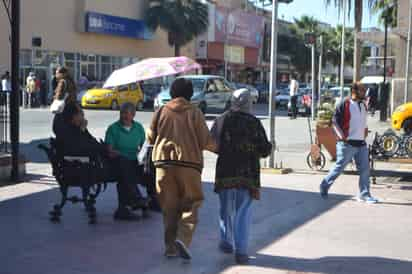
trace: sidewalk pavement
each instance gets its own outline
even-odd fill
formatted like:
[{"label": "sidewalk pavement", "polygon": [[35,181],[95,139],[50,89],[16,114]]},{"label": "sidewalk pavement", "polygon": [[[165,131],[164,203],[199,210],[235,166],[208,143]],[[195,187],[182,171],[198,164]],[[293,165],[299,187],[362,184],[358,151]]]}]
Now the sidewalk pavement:
[{"label": "sidewalk pavement", "polygon": [[235,266],[232,255],[223,255],[218,250],[218,198],[213,192],[213,166],[209,162],[203,176],[206,200],[200,211],[200,221],[192,244],[193,259],[191,264],[185,265],[179,260],[168,260],[163,257],[162,231],[163,227],[161,216],[154,213],[151,218],[134,223],[113,222],[112,215],[116,205],[115,186],[111,186],[97,201],[98,225],[87,225],[87,216],[81,205],[67,205],[60,224],[50,224],[47,214],[52,205],[59,197],[53,178],[45,173],[41,166],[29,166],[29,170],[45,175],[32,176],[30,182],[0,188],[0,240],[2,247],[0,251],[0,274],[133,274],[137,273],[152,274],[167,274],[260,273],[271,273],[294,274],[298,273],[357,274],[410,274],[412,267],[412,235],[410,231],[412,224],[412,193],[407,185],[395,184],[389,185],[382,181],[372,187],[372,193],[382,201],[378,205],[369,205],[354,201],[353,196],[357,191],[357,177],[350,175],[342,176],[332,188],[330,198],[326,200],[321,200],[318,190],[321,175],[298,174],[282,175],[262,175],[262,199],[254,203],[253,220],[250,243],[250,254],[252,258],[249,266]]}]

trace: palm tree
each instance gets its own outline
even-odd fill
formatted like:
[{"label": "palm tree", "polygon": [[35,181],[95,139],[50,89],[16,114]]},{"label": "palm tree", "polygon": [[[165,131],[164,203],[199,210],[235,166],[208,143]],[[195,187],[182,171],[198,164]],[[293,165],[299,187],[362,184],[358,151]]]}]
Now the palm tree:
[{"label": "palm tree", "polygon": [[208,15],[208,7],[207,5],[196,0],[178,0],[174,1],[164,0],[148,0],[149,7],[146,13],[145,21],[147,25],[152,31],[156,31],[159,27],[165,30],[168,34],[168,41],[169,45],[174,47],[175,51],[175,56],[180,56],[180,48],[191,41],[197,36],[203,33],[207,30],[209,24]]},{"label": "palm tree", "polygon": [[377,14],[379,14],[379,21],[383,26],[385,23],[385,17],[388,21],[388,26],[394,29],[397,25],[398,4],[398,0],[377,0],[372,7],[372,11]]},{"label": "palm tree", "polygon": [[318,36],[321,32],[321,31],[318,20],[311,16],[310,16],[305,15],[300,18],[294,18],[294,23],[291,27],[291,31],[295,34],[302,38],[304,37],[304,34],[309,32],[314,33]]},{"label": "palm tree", "polygon": [[310,60],[311,53],[310,49],[304,44],[304,37],[305,33],[315,33],[316,36],[319,36],[322,32],[322,31],[319,25],[319,21],[313,17],[309,16],[303,16],[300,18],[294,18],[294,24],[290,28],[291,32],[293,36],[288,43],[287,47],[291,53],[291,62],[302,76],[303,75],[311,71],[311,58]]},{"label": "palm tree", "polygon": [[[353,64],[354,62],[354,71],[353,80],[356,81],[360,80],[361,63],[362,53],[362,49],[360,41],[358,37],[358,33],[361,32],[362,28],[363,10],[364,12],[363,5],[363,0],[324,0],[327,6],[331,5],[332,3],[341,10],[343,7],[345,1],[347,2],[348,10],[348,15],[350,14],[353,8],[353,14],[355,21],[354,36],[354,56],[353,54],[354,59]],[[370,8],[372,8],[378,0],[367,0],[368,6]],[[345,16],[347,15],[342,15]]]},{"label": "palm tree", "polygon": [[[341,40],[343,28],[340,24],[336,28],[332,28],[327,31],[324,35],[325,61],[331,63],[335,67],[339,66],[341,62]],[[345,45],[345,63],[352,63],[353,59],[354,50],[353,46],[354,36],[352,30],[345,28],[345,39],[347,42]],[[338,79],[340,79],[340,70],[338,70]]]}]

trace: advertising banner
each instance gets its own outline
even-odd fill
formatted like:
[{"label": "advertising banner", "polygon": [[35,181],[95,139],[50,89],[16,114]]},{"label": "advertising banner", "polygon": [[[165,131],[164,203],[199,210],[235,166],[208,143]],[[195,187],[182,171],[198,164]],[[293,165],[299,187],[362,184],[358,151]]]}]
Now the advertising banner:
[{"label": "advertising banner", "polygon": [[237,10],[229,11],[227,8],[217,7],[215,13],[215,41],[246,47],[260,48],[263,42],[264,24],[264,18],[255,14],[245,12],[241,10]]}]

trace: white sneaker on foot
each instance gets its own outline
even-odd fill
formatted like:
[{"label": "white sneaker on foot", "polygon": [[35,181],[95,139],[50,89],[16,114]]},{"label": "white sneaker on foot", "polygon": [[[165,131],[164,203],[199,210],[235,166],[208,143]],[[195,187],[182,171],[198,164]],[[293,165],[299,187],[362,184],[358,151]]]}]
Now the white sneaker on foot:
[{"label": "white sneaker on foot", "polygon": [[374,204],[378,203],[378,200],[375,198],[371,196],[361,197],[358,196],[357,199],[357,201],[362,202],[364,202],[370,204]]}]

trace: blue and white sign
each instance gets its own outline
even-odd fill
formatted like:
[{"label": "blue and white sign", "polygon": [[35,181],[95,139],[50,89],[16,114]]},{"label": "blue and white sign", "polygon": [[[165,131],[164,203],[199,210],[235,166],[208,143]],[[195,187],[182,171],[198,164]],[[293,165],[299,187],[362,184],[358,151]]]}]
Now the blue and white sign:
[{"label": "blue and white sign", "polygon": [[121,17],[114,16],[100,13],[92,12],[86,12],[85,30],[86,32],[102,34],[118,36],[126,37],[131,38],[149,40],[153,38],[153,34],[147,27],[143,20],[137,20]]}]

